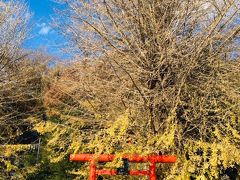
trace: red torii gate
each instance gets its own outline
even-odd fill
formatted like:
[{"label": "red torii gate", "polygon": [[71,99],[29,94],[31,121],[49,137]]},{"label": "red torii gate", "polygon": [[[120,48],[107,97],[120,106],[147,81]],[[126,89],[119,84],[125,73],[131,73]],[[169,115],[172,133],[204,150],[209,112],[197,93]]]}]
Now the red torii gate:
[{"label": "red torii gate", "polygon": [[[98,175],[127,175],[146,176],[144,175],[148,175],[150,180],[157,180],[156,169],[156,163],[175,163],[177,158],[175,157],[177,156],[159,155],[151,155],[147,156],[135,155],[124,155],[122,158],[124,162],[123,167],[119,168],[116,170],[98,170],[96,167],[96,163],[99,162],[112,162],[115,158],[117,156],[113,155],[103,154],[99,155],[89,154],[71,154],[70,157],[70,161],[83,162],[90,162],[90,171],[89,180],[96,180]],[[139,163],[149,163],[149,170],[130,170],[129,171],[128,162]]]}]

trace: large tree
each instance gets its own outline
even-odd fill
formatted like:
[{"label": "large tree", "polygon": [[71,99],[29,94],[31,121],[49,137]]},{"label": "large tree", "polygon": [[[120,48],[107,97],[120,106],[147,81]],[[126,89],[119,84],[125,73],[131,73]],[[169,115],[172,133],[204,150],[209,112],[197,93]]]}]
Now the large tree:
[{"label": "large tree", "polygon": [[[184,178],[191,176],[218,178],[224,170],[230,167],[239,165],[239,115],[240,98],[239,85],[239,34],[240,30],[239,21],[239,2],[232,0],[224,1],[160,0],[90,0],[86,1],[64,0],[69,8],[61,14],[64,16],[60,29],[70,41],[70,47],[78,53],[77,59],[81,59],[80,65],[75,64],[74,71],[67,70],[58,83],[61,96],[56,98],[70,109],[83,105],[86,100],[92,112],[88,115],[102,113],[101,119],[103,123],[97,128],[102,129],[104,125],[107,130],[96,133],[97,129],[93,130],[92,140],[78,140],[81,145],[81,149],[93,152],[111,152],[115,151],[126,152],[133,151],[145,153],[169,152],[178,154],[179,160],[171,174],[170,178],[175,175]],[[126,113],[118,118],[113,117],[121,113],[111,113],[118,110]],[[126,144],[125,140],[131,136],[132,145]],[[77,130],[81,135],[81,127],[73,123]],[[88,142],[87,147],[83,149],[84,142]],[[72,82],[76,82],[76,86],[71,86]],[[67,132],[74,132],[70,127]],[[231,154],[226,150],[231,148]],[[65,79],[68,84],[64,84]]]},{"label": "large tree", "polygon": [[0,1],[0,144],[17,143],[21,141],[15,138],[25,131],[30,129],[31,123],[26,121],[26,118],[32,115],[38,116],[42,113],[41,108],[41,92],[43,87],[42,80],[43,71],[47,68],[43,62],[48,60],[49,58],[38,53],[32,53],[25,50],[21,47],[28,34],[28,22],[30,15],[27,5],[21,2],[9,1]]},{"label": "large tree", "polygon": [[[239,14],[239,4],[235,1],[182,1],[178,0],[172,1],[140,1],[142,0],[124,1],[112,0],[110,1],[66,1],[70,8],[69,17],[66,21],[66,26],[62,26],[67,35],[75,47],[79,48],[79,52],[84,57],[96,58],[105,56],[108,63],[112,64],[112,67],[120,69],[128,75],[142,101],[140,105],[149,111],[150,119],[149,124],[153,133],[157,133],[159,124],[163,123],[169,114],[176,112],[184,111],[184,103],[190,104],[189,93],[189,88],[199,90],[206,90],[200,86],[208,88],[214,82],[216,82],[217,72],[221,72],[219,65],[219,61],[223,63],[229,62],[226,66],[236,63],[233,61],[226,61],[238,58],[239,52],[237,41],[240,29],[237,18]],[[192,124],[191,128],[196,129],[199,124],[199,117],[195,118],[191,117]],[[193,119],[197,119],[195,123]]]}]

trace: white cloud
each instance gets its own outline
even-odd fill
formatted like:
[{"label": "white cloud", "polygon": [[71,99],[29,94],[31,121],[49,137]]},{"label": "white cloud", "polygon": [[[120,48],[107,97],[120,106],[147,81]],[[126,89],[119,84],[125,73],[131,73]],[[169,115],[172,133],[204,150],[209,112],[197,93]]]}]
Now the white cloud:
[{"label": "white cloud", "polygon": [[45,24],[47,23],[42,23],[40,26],[41,28],[38,33],[41,35],[47,35],[50,31],[52,28],[49,26]]},{"label": "white cloud", "polygon": [[37,27],[42,27],[46,26],[46,23],[40,23],[42,24],[37,23]]}]

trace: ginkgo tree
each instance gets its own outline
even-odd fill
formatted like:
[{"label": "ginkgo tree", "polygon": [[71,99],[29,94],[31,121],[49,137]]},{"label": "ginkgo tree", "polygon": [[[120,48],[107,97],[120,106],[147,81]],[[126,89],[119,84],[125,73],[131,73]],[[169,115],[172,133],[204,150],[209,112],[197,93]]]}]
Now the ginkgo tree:
[{"label": "ginkgo tree", "polygon": [[[185,179],[194,178],[219,178],[228,168],[239,166],[239,107],[240,103],[239,90],[239,46],[238,41],[240,29],[239,22],[239,2],[233,0],[219,1],[145,0],[94,0],[86,1],[64,0],[68,8],[59,14],[64,17],[59,28],[70,42],[69,50],[73,50],[78,53],[75,60],[80,61],[60,70],[45,97],[49,107],[49,112],[61,119],[63,124],[54,134],[54,138],[49,145],[49,150],[54,149],[56,160],[62,159],[56,154],[60,153],[64,158],[70,151],[80,152],[103,153],[139,153],[143,154],[158,153],[172,153],[177,155],[179,159],[175,165],[170,167],[161,166],[162,170],[162,178],[181,178]],[[59,141],[65,141],[57,149]]]},{"label": "ginkgo tree", "polygon": [[[117,155],[117,161],[106,165],[112,168],[120,167],[121,154],[174,154],[179,158],[174,165],[159,165],[158,179],[219,179],[229,171],[236,172],[228,175],[237,176],[239,166],[240,130],[239,122],[240,112],[240,87],[239,38],[240,27],[239,22],[239,2],[235,0],[187,0],[89,0],[85,1],[71,0],[59,0],[65,4],[65,9],[58,11],[59,17],[54,21],[69,42],[66,52],[75,54],[71,62],[56,66],[45,72],[45,66],[41,66],[22,51],[20,45],[25,36],[28,13],[24,4],[13,1],[5,2],[1,1],[0,8],[0,30],[3,37],[0,41],[0,78],[0,130],[1,144],[9,143],[11,139],[15,139],[16,135],[23,132],[19,125],[23,122],[28,124],[42,136],[41,150],[39,155],[40,159],[33,167],[26,167],[22,169],[9,161],[9,146],[1,146],[7,159],[0,162],[7,171],[2,171],[4,175],[14,172],[13,176],[20,178],[34,177],[55,178],[61,177],[50,172],[60,168],[65,178],[73,178],[72,174],[77,174],[76,179],[82,179],[87,178],[86,166],[82,165],[69,164],[68,157],[70,153],[104,153]],[[45,109],[48,118],[40,118],[41,108]],[[16,154],[24,147],[15,147]],[[5,29],[8,33],[4,35]]]},{"label": "ginkgo tree", "polygon": [[31,139],[35,139],[30,134],[28,138],[29,142],[22,142],[21,136],[27,131],[30,131],[35,122],[27,120],[30,116],[33,118],[37,118],[41,117],[43,112],[41,95],[43,87],[42,77],[46,69],[46,62],[49,58],[42,56],[35,52],[31,53],[23,49],[22,45],[28,34],[29,29],[28,22],[30,17],[30,13],[26,4],[19,1],[0,1],[0,153],[0,179],[4,178],[5,179],[12,178],[21,179],[26,178],[26,172],[33,170],[28,167],[29,162],[21,156],[26,152],[29,153]]}]

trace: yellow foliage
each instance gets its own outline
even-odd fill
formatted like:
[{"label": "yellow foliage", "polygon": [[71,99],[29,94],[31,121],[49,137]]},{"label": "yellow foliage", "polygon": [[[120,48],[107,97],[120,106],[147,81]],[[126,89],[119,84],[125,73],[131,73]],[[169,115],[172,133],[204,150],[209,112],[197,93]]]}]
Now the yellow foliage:
[{"label": "yellow foliage", "polygon": [[40,122],[34,126],[34,130],[38,131],[40,134],[44,134],[50,132],[52,132],[56,129],[57,125],[49,121],[45,122]]},{"label": "yellow foliage", "polygon": [[1,145],[0,148],[1,155],[7,157],[11,157],[9,156],[17,154],[17,152],[24,151],[28,150],[30,147],[30,145],[22,145],[18,144],[20,145]]}]

